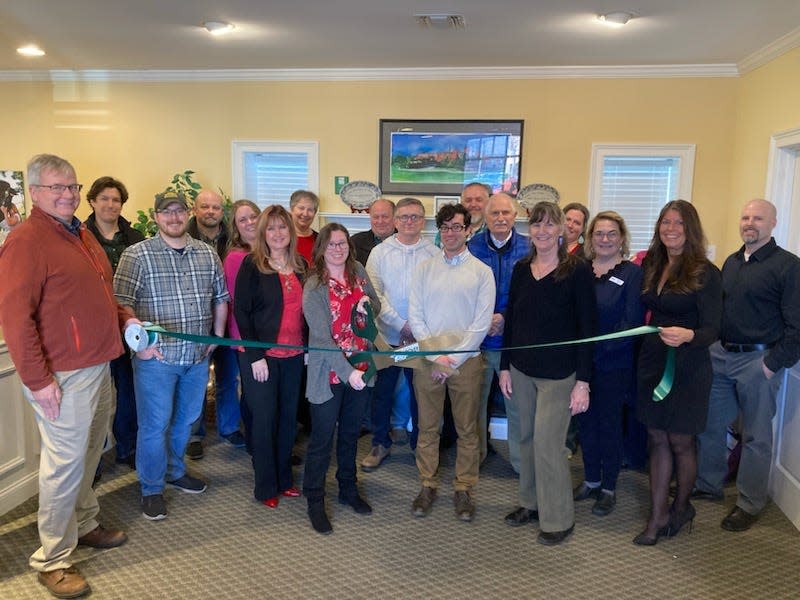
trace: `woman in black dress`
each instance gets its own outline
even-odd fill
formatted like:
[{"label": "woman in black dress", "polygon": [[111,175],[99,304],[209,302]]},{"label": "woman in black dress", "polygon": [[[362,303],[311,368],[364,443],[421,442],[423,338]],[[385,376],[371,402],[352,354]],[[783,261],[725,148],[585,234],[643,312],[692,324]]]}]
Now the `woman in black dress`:
[{"label": "woman in black dress", "polygon": [[[708,347],[719,337],[722,302],[721,274],[706,257],[705,237],[695,207],[683,200],[674,200],[665,205],[659,216],[648,252],[643,262],[644,277],[642,301],[652,312],[651,324],[659,327],[659,334],[646,336],[639,355],[637,411],[639,418],[648,428],[650,451],[651,514],[646,527],[633,541],[638,545],[655,545],[661,536],[673,536],[688,522],[693,521],[695,510],[688,500],[696,478],[697,464],[695,436],[705,428],[712,377],[712,369]],[[664,372],[668,350],[675,352],[675,368],[672,388],[662,401],[653,400],[653,394]],[[674,466],[678,491],[672,506],[668,508],[668,492]]]}]

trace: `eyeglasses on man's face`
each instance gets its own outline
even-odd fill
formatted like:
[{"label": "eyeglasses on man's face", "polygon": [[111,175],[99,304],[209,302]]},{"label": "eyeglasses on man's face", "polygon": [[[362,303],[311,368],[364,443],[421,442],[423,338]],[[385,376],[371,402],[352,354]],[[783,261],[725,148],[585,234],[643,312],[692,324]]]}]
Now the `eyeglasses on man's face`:
[{"label": "eyeglasses on man's face", "polygon": [[80,192],[83,186],[82,184],[69,184],[71,185],[57,184],[46,185],[40,184],[32,184],[32,187],[46,188],[57,194],[63,194],[65,190],[69,189],[74,195]]},{"label": "eyeglasses on man's face", "polygon": [[451,231],[457,233],[464,231],[468,228],[462,224],[458,224],[448,225],[444,224],[439,227],[439,231],[442,233],[450,232]]},{"label": "eyeglasses on man's face", "polygon": [[164,209],[157,211],[159,214],[170,217],[175,216],[183,216],[187,214],[188,210],[184,208],[178,208],[174,209]]},{"label": "eyeglasses on man's face", "polygon": [[424,215],[414,214],[405,214],[403,215],[397,215],[397,220],[403,223],[415,223],[420,220],[424,219]]}]

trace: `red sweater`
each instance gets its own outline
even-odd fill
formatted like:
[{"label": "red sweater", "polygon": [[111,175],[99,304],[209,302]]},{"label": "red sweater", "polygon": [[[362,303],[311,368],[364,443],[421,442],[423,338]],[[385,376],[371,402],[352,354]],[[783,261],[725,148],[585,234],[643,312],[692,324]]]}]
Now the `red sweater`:
[{"label": "red sweater", "polygon": [[23,383],[33,391],[41,390],[53,381],[52,373],[90,367],[118,357],[123,351],[120,332],[126,320],[135,316],[117,303],[113,293],[111,266],[104,252],[92,233],[81,224],[79,238],[67,231],[61,223],[35,206],[29,218],[11,233],[0,250],[0,323],[12,359]]}]

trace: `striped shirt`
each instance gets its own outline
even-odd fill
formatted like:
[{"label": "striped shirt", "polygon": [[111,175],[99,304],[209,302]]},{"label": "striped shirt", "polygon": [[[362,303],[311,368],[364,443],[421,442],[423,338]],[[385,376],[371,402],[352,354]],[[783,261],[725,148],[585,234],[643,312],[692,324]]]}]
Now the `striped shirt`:
[{"label": "striped shirt", "polygon": [[[158,235],[129,247],[122,255],[114,277],[114,290],[120,304],[132,307],[139,319],[157,324],[171,331],[201,335],[210,335],[213,323],[213,307],[229,300],[222,265],[218,256],[212,247],[187,235],[185,248],[180,252],[172,248]],[[207,346],[162,335],[158,345],[166,363],[180,365],[193,365],[203,360]]]}]

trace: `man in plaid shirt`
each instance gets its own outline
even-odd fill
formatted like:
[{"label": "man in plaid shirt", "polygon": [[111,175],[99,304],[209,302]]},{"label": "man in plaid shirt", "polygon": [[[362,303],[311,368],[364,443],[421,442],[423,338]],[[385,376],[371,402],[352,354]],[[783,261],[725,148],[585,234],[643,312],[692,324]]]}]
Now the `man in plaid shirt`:
[{"label": "man in plaid shirt", "polygon": [[[132,307],[143,321],[150,321],[172,331],[190,334],[224,336],[229,297],[219,256],[210,246],[187,235],[188,207],[182,193],[167,192],[155,196],[155,217],[159,230],[158,234],[125,250],[120,260],[114,279],[115,294],[121,305]],[[186,473],[183,456],[189,439],[191,424],[200,416],[208,377],[208,358],[216,347],[162,336],[155,346],[139,352],[133,360],[139,429],[137,441],[136,463],[142,490],[142,508],[145,519],[162,520],[167,513],[163,495],[165,484],[194,495],[205,491],[206,483]]]}]

